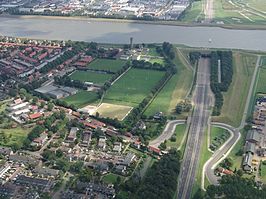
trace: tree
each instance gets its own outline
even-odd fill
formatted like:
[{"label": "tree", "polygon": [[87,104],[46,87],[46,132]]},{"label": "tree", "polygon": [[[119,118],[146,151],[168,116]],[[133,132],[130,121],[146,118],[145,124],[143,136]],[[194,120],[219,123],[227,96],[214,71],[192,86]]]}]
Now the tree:
[{"label": "tree", "polygon": [[47,110],[50,111],[52,111],[54,106],[53,103],[49,102],[47,106]]},{"label": "tree", "polygon": [[33,97],[32,102],[35,106],[36,105],[38,101],[38,98],[37,97]]}]

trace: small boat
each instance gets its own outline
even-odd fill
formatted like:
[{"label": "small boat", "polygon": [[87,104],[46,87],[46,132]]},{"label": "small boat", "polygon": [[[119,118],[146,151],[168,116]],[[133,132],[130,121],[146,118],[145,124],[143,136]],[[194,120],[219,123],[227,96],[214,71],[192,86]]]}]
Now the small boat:
[{"label": "small boat", "polygon": [[212,39],[210,37],[208,41],[210,44],[212,41]]}]

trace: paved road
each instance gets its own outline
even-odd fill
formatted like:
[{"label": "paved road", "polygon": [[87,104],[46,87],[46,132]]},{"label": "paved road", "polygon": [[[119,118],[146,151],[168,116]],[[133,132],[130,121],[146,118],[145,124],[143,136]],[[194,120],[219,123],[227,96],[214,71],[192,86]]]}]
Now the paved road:
[{"label": "paved road", "polygon": [[205,20],[206,23],[210,23],[212,20],[214,16],[214,10],[213,8],[214,0],[205,0],[204,10]]},{"label": "paved road", "polygon": [[[239,131],[235,128],[229,125],[223,123],[219,123],[213,122],[212,125],[215,126],[225,129],[229,131],[231,135],[229,139],[216,151],[214,153],[211,157],[205,164],[203,170],[203,176],[207,175],[206,176],[210,183],[216,185],[218,184],[219,177],[217,177],[214,173],[215,167],[223,160],[224,160],[231,150],[234,145],[239,139],[241,135]],[[201,188],[204,188],[204,183],[202,185],[203,187]]]},{"label": "paved road", "polygon": [[155,147],[157,147],[166,140],[170,139],[173,134],[174,134],[176,126],[182,124],[186,123],[185,122],[185,120],[171,120],[173,121],[169,121],[166,126],[162,134],[155,139],[151,141],[150,141],[149,145]]},{"label": "paved road", "polygon": [[211,104],[211,96],[212,96],[210,88],[209,65],[209,58],[200,58],[198,66],[197,80],[195,89],[193,97],[194,109],[191,119],[190,128],[189,130],[187,143],[183,160],[182,161],[181,169],[179,177],[178,184],[177,199],[189,199],[191,195],[192,190],[195,179],[198,164],[199,160],[199,156],[203,138],[204,138],[204,132],[207,126],[207,122],[210,115],[210,111],[209,108]]},{"label": "paved road", "polygon": [[235,128],[229,125],[222,123],[213,123],[211,124],[225,129],[229,131],[231,134],[231,136],[223,146],[212,155],[210,159],[206,162],[203,169],[203,173],[206,174],[206,175],[208,179],[211,184],[218,184],[218,177],[214,175],[214,170],[217,165],[228,155],[241,136],[240,132],[238,131],[241,129],[245,126],[250,102],[252,98],[254,88],[258,71],[259,67],[261,63],[261,57],[262,56],[258,55],[256,65],[251,82],[247,98],[243,115],[240,126],[237,128]]}]

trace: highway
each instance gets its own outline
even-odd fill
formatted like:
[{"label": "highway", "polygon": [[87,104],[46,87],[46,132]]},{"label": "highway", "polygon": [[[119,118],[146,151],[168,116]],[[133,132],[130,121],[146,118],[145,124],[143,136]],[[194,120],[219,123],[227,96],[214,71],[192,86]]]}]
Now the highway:
[{"label": "highway", "polygon": [[150,140],[149,146],[152,146],[158,148],[158,146],[166,140],[169,140],[174,133],[175,131],[176,126],[182,124],[186,123],[185,122],[185,120],[171,120],[173,121],[169,121],[166,126],[162,134],[155,139],[151,141]]},{"label": "highway", "polygon": [[191,120],[185,152],[182,162],[181,169],[179,176],[178,184],[177,199],[189,199],[191,195],[192,190],[195,179],[198,164],[199,160],[199,156],[201,149],[202,142],[204,138],[204,131],[206,130],[208,119],[210,115],[210,108],[212,100],[212,94],[210,88],[210,73],[209,71],[210,67],[209,58],[200,58],[198,65],[197,80],[193,96],[193,100],[194,108],[191,118]]}]

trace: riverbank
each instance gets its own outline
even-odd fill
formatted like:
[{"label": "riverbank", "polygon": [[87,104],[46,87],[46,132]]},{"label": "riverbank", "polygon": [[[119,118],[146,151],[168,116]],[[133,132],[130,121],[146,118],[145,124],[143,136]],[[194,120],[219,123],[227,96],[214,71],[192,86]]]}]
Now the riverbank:
[{"label": "riverbank", "polygon": [[45,19],[54,20],[52,19],[61,20],[75,20],[79,21],[100,22],[104,22],[125,23],[132,23],[141,24],[162,25],[173,26],[194,27],[218,27],[227,29],[244,30],[266,30],[266,26],[262,25],[258,25],[232,24],[224,24],[204,23],[189,23],[178,21],[165,21],[161,20],[155,21],[135,20],[127,19],[121,19],[101,18],[94,18],[86,16],[54,16],[34,15],[17,15],[1,14],[0,17],[14,18],[31,19]]}]

